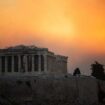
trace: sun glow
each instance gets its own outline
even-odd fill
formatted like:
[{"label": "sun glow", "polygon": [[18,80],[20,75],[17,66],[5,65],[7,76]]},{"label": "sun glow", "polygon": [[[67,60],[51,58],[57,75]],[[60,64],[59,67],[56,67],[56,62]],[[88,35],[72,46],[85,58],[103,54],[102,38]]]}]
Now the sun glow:
[{"label": "sun glow", "polygon": [[55,52],[70,56],[70,60],[75,59],[75,57],[77,57],[75,61],[79,61],[84,59],[83,55],[85,56],[89,56],[89,54],[97,55],[105,55],[105,46],[104,48],[105,42],[105,0],[0,0],[0,47],[4,47],[13,45],[22,44],[34,44],[39,46],[47,47],[51,49]]},{"label": "sun glow", "polygon": [[62,21],[61,22],[59,21],[51,24],[50,23],[46,24],[43,24],[44,26],[43,25],[44,29],[43,30],[50,34],[56,35],[69,36],[69,38],[71,34],[72,36],[74,31],[72,26],[69,26],[71,25],[67,23]]}]

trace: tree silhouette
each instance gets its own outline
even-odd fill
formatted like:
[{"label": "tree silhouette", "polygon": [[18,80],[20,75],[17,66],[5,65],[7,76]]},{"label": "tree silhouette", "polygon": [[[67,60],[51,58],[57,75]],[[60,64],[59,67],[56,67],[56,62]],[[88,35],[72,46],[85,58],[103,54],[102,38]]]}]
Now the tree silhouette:
[{"label": "tree silhouette", "polygon": [[104,65],[101,64],[96,61],[94,62],[96,63],[91,65],[92,69],[92,71],[91,75],[97,78],[97,79],[104,80],[105,80]]},{"label": "tree silhouette", "polygon": [[76,76],[81,74],[79,67],[78,69],[77,67],[74,71],[73,76]]}]

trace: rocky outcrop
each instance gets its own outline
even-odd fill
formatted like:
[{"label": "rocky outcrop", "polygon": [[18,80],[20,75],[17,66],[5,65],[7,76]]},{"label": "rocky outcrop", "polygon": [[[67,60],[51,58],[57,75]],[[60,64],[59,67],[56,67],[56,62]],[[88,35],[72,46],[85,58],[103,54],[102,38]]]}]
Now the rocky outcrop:
[{"label": "rocky outcrop", "polygon": [[26,103],[30,105],[96,105],[98,102],[98,96],[97,91],[98,93],[97,85],[97,81],[95,78],[84,76],[78,77],[74,77],[70,75],[39,75],[41,76],[29,77],[6,77],[0,78],[0,96],[4,96],[3,95],[9,98],[9,100],[10,100],[20,105],[24,105]]},{"label": "rocky outcrop", "polygon": [[99,102],[105,105],[105,81],[99,80],[97,81],[98,89],[98,96]]}]

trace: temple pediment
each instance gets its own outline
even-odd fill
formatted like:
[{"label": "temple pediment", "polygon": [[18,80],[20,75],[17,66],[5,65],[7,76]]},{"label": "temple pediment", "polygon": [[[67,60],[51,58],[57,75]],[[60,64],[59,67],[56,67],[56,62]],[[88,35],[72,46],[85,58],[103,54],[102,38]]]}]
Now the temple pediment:
[{"label": "temple pediment", "polygon": [[23,45],[17,45],[17,46],[6,48],[10,50],[14,50],[17,49],[15,50],[19,49],[17,50],[29,49],[27,50],[31,49],[35,49],[39,48],[33,45],[29,46]]}]

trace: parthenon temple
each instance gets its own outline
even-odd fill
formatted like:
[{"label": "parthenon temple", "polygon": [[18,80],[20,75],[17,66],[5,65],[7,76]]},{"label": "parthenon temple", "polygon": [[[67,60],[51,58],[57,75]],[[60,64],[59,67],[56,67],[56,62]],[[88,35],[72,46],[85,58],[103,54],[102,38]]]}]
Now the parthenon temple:
[{"label": "parthenon temple", "polygon": [[50,51],[46,48],[39,48],[35,46],[29,46],[21,45],[17,45],[19,46],[10,47],[2,49],[0,49],[0,75],[34,75],[44,73],[67,73],[67,61],[68,57],[63,56],[59,55],[55,55],[54,53]]}]

